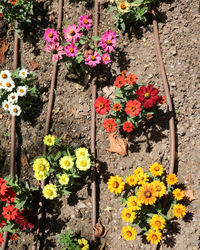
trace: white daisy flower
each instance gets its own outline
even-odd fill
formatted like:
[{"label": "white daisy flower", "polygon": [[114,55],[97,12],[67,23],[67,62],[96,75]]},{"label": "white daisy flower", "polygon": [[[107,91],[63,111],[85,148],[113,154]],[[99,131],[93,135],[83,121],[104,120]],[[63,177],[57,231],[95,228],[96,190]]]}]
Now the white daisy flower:
[{"label": "white daisy flower", "polygon": [[7,79],[3,81],[4,87],[4,89],[8,92],[10,92],[14,89],[15,85],[14,81],[10,78],[11,79]]},{"label": "white daisy flower", "polygon": [[2,108],[5,110],[8,110],[11,104],[6,100],[4,100],[2,104]]},{"label": "white daisy flower", "polygon": [[12,104],[17,102],[18,100],[18,94],[16,93],[12,93],[8,95],[8,102],[12,103]]},{"label": "white daisy flower", "polygon": [[17,88],[17,92],[18,96],[23,97],[21,96],[25,96],[27,92],[27,88],[24,86],[20,86]]},{"label": "white daisy flower", "polygon": [[7,70],[3,70],[5,71],[1,71],[0,76],[0,80],[5,80],[11,78],[11,73]]},{"label": "white daisy flower", "polygon": [[19,75],[20,77],[25,79],[29,73],[27,69],[22,69],[21,71],[20,69]]},{"label": "white daisy flower", "polygon": [[0,89],[5,89],[5,85],[4,81],[0,79]]},{"label": "white daisy flower", "polygon": [[15,105],[10,105],[9,110],[10,114],[13,116],[19,116],[20,115],[22,111],[20,107],[21,106]]}]

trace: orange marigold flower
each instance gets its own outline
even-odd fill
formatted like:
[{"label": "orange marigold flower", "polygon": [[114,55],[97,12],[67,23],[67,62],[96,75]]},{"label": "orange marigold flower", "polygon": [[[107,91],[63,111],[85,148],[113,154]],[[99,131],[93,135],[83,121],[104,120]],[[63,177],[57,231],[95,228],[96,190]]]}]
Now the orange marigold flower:
[{"label": "orange marigold flower", "polygon": [[134,175],[136,175],[137,176],[144,173],[144,171],[142,167],[138,167],[133,171]]},{"label": "orange marigold flower", "polygon": [[178,182],[178,178],[177,178],[176,174],[168,174],[166,178],[167,183],[170,185],[174,185]]},{"label": "orange marigold flower", "polygon": [[138,175],[138,185],[140,185],[144,184],[149,181],[149,177],[146,173],[142,173]]},{"label": "orange marigold flower", "polygon": [[17,1],[18,0],[10,0],[10,3],[13,5],[15,5]]},{"label": "orange marigold flower", "polygon": [[138,116],[138,115],[142,110],[140,102],[135,100],[131,100],[127,102],[126,105],[125,111],[127,115],[131,115],[133,117]]},{"label": "orange marigold flower", "polygon": [[141,203],[139,199],[137,198],[139,197],[134,196],[130,196],[127,201],[127,207],[129,207],[134,211],[139,210],[141,206]]},{"label": "orange marigold flower", "polygon": [[150,225],[152,229],[157,230],[161,230],[165,227],[166,223],[166,221],[163,217],[156,214],[150,219]]},{"label": "orange marigold flower", "polygon": [[166,187],[164,183],[165,182],[161,182],[157,180],[155,180],[155,181],[151,183],[153,184],[155,191],[156,189],[156,196],[160,198],[161,197],[166,193]]},{"label": "orange marigold flower", "polygon": [[185,196],[184,191],[179,188],[177,188],[173,190],[173,195],[176,200],[182,200],[184,196]]},{"label": "orange marigold flower", "polygon": [[114,84],[117,88],[120,88],[126,85],[126,83],[124,75],[120,76],[118,76],[115,81]]},{"label": "orange marigold flower", "polygon": [[166,102],[166,97],[163,95],[159,96],[158,97],[157,103],[158,102],[160,104],[162,104]]},{"label": "orange marigold flower", "polygon": [[132,222],[134,221],[136,217],[136,213],[134,212],[133,212],[132,208],[124,208],[121,212],[121,216],[124,221],[127,222]]},{"label": "orange marigold flower", "polygon": [[123,130],[129,133],[132,131],[133,131],[134,126],[133,125],[131,122],[126,121],[123,125]]},{"label": "orange marigold flower", "polygon": [[154,187],[152,183],[146,183],[142,185],[139,189],[137,193],[138,198],[140,201],[140,202],[145,204],[146,205],[151,205],[155,203],[157,198],[156,197],[156,189],[155,191]]},{"label": "orange marigold flower", "polygon": [[155,244],[153,243],[157,244],[161,241],[162,235],[159,231],[155,231],[151,229],[150,229],[146,235],[147,241],[151,243],[151,244]]},{"label": "orange marigold flower", "polygon": [[134,176],[135,175],[131,175],[126,177],[126,181],[128,185],[133,186],[137,185],[138,181],[138,177]]},{"label": "orange marigold flower", "polygon": [[95,112],[99,113],[100,115],[104,115],[106,112],[110,110],[109,103],[110,105],[110,100],[106,99],[108,98],[98,97],[95,101],[94,106],[95,108]]},{"label": "orange marigold flower", "polygon": [[120,194],[124,189],[125,183],[122,178],[117,175],[115,176],[111,176],[108,181],[107,183],[108,187],[108,188],[110,191],[111,192],[115,194]]},{"label": "orange marigold flower", "polygon": [[137,235],[136,229],[128,225],[125,227],[123,227],[122,231],[121,229],[122,235],[122,236],[125,240],[129,241],[127,240],[134,240],[135,238],[136,233]]},{"label": "orange marigold flower", "polygon": [[115,103],[112,108],[114,108],[112,109],[116,111],[116,112],[121,110],[121,105],[119,103]]},{"label": "orange marigold flower", "polygon": [[130,85],[135,85],[135,84],[138,79],[135,74],[131,74],[131,72],[126,78],[126,82]]},{"label": "orange marigold flower", "polygon": [[186,207],[181,204],[177,203],[179,204],[174,205],[173,210],[174,211],[172,211],[174,216],[178,218],[183,218],[181,217],[185,216],[186,212]]},{"label": "orange marigold flower", "polygon": [[106,132],[114,132],[116,129],[117,125],[115,121],[116,120],[111,118],[109,119],[105,119],[103,122],[103,126],[106,130]]}]

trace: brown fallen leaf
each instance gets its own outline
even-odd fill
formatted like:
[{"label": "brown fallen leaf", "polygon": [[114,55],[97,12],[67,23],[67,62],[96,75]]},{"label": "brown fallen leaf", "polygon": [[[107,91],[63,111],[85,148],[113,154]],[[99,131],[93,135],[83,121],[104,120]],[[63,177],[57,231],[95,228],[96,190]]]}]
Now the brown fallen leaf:
[{"label": "brown fallen leaf", "polygon": [[2,113],[1,115],[0,113],[0,119],[4,118],[3,117]]},{"label": "brown fallen leaf", "polygon": [[127,153],[127,143],[121,138],[117,136],[117,133],[113,133],[109,135],[110,144],[110,148],[106,148],[103,150],[106,150],[110,152],[114,152],[119,154],[123,156],[125,156]]},{"label": "brown fallen leaf", "polygon": [[102,244],[98,246],[97,250],[101,250],[105,249],[106,243],[105,242],[103,243]]},{"label": "brown fallen leaf", "polygon": [[23,168],[24,167],[28,165],[28,161],[26,155],[22,154],[21,159],[21,163]]},{"label": "brown fallen leaf", "polygon": [[190,202],[197,199],[194,195],[194,190],[191,190],[187,189],[189,190],[184,190],[185,197],[183,198],[187,201]]},{"label": "brown fallen leaf", "polygon": [[30,62],[30,64],[33,70],[36,70],[39,66],[39,64],[35,61],[34,60]]},{"label": "brown fallen leaf", "polygon": [[99,237],[100,238],[105,236],[106,232],[105,233],[105,228],[102,224],[100,220],[97,221],[99,222],[97,222],[95,227],[93,228],[94,230],[95,237]]},{"label": "brown fallen leaf", "polygon": [[7,40],[8,39],[2,39],[0,42],[0,63],[4,64],[5,62],[5,53],[8,49],[9,48],[9,44]]}]

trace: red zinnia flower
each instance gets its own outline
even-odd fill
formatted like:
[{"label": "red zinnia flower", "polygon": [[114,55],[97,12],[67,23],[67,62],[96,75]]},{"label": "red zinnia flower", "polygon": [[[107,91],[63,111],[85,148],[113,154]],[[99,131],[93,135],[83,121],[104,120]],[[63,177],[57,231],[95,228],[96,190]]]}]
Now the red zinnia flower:
[{"label": "red zinnia flower", "polygon": [[103,126],[106,130],[106,132],[114,132],[116,129],[117,125],[115,121],[116,120],[111,118],[109,119],[105,119],[103,123]]},{"label": "red zinnia flower", "polygon": [[133,131],[134,126],[133,125],[131,122],[126,121],[123,125],[123,130],[129,133],[132,131]]},{"label": "red zinnia flower", "polygon": [[4,241],[3,238],[2,233],[0,233],[0,247]]},{"label": "red zinnia flower", "polygon": [[1,19],[3,15],[4,14],[0,13],[0,21]]},{"label": "red zinnia flower", "polygon": [[15,205],[7,205],[7,207],[3,207],[3,211],[2,214],[4,218],[10,221],[10,220],[14,220],[17,216],[18,209],[13,206]]},{"label": "red zinnia flower", "polygon": [[0,223],[0,228],[2,228],[6,225],[6,221],[2,220]]},{"label": "red zinnia flower", "polygon": [[113,106],[113,109],[116,111],[120,111],[121,109],[121,105],[119,103],[115,103]]},{"label": "red zinnia flower", "polygon": [[127,72],[128,71],[124,70],[121,72],[122,73],[120,74],[125,76]]},{"label": "red zinnia flower", "polygon": [[22,229],[19,229],[22,231],[26,229],[34,229],[37,219],[37,217],[33,210],[31,210],[23,209],[22,211],[18,213],[17,220],[16,218],[15,222],[20,225],[18,226]]},{"label": "red zinnia flower", "polygon": [[18,1],[16,0],[10,0],[10,3],[14,5],[16,5],[14,4]]},{"label": "red zinnia flower", "polygon": [[114,83],[116,87],[120,88],[126,84],[125,78],[123,74],[122,76],[118,76],[115,81]]},{"label": "red zinnia flower", "polygon": [[131,73],[127,76],[126,81],[129,85],[135,85],[135,84],[138,79],[135,74],[131,74]]},{"label": "red zinnia flower", "polygon": [[158,91],[159,93],[158,89],[154,88],[150,83],[147,88],[145,86],[139,87],[141,88],[137,90],[136,93],[138,96],[137,100],[141,102],[144,108],[149,108],[156,104],[156,103],[158,99]]},{"label": "red zinnia flower", "polygon": [[161,104],[162,104],[166,102],[166,97],[163,95],[159,96],[158,95],[158,99],[157,102]]},{"label": "red zinnia flower", "polygon": [[103,115],[108,111],[110,110],[109,103],[110,105],[110,100],[106,99],[108,98],[98,97],[95,101],[94,107],[96,108],[95,111],[100,114]]},{"label": "red zinnia flower", "polygon": [[12,188],[8,188],[5,190],[5,194],[1,196],[1,200],[4,201],[8,202],[6,203],[14,202],[14,201],[16,197],[16,193]]},{"label": "red zinnia flower", "polygon": [[135,100],[131,100],[127,102],[126,105],[125,111],[127,115],[131,115],[133,117],[137,116],[142,110],[140,102],[139,102]]},{"label": "red zinnia flower", "polygon": [[6,181],[2,178],[0,178],[0,195],[4,195],[7,188],[6,183]]},{"label": "red zinnia flower", "polygon": [[10,239],[14,241],[17,240],[18,236],[17,234],[13,234],[15,235],[10,235]]}]

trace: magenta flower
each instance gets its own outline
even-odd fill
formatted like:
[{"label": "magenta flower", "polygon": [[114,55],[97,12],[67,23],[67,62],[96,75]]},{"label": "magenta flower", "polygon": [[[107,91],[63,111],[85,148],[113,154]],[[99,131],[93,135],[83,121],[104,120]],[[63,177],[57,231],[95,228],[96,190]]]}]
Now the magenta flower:
[{"label": "magenta flower", "polygon": [[44,37],[47,43],[56,42],[58,41],[59,37],[58,32],[53,29],[52,29],[48,28],[50,29],[45,30]]},{"label": "magenta flower", "polygon": [[57,42],[55,43],[46,44],[46,46],[44,50],[44,51],[53,53],[52,60],[52,62],[56,62],[57,60],[62,59],[62,55],[66,54],[65,53],[65,51],[63,51],[63,46],[62,46],[58,43]]},{"label": "magenta flower", "polygon": [[102,55],[101,60],[102,58],[102,63],[106,65],[107,64],[111,62],[111,59],[109,54],[106,53]]},{"label": "magenta flower", "polygon": [[84,15],[80,17],[78,23],[79,21],[79,26],[85,28],[83,29],[89,30],[92,26],[92,20],[88,15]]},{"label": "magenta flower", "polygon": [[87,64],[91,67],[95,67],[98,63],[99,65],[101,61],[101,58],[98,52],[96,50],[92,55],[88,55],[88,56],[85,60],[85,64]]},{"label": "magenta flower", "polygon": [[103,48],[105,52],[109,52],[109,53],[114,50],[114,49],[116,46],[116,41],[117,41],[116,37],[116,33],[112,31],[106,31],[102,37],[101,38],[101,42],[100,40],[99,45]]},{"label": "magenta flower", "polygon": [[76,25],[75,24],[71,25],[68,25],[66,30],[65,28],[64,31],[64,37],[68,43],[69,42],[75,43],[76,41],[80,41],[79,40],[82,35],[82,33],[80,31],[80,27],[76,27]]},{"label": "magenta flower", "polygon": [[66,53],[67,56],[70,57],[75,57],[77,54],[78,50],[77,45],[76,47],[73,43],[71,44],[67,44],[67,45],[64,49]]}]

